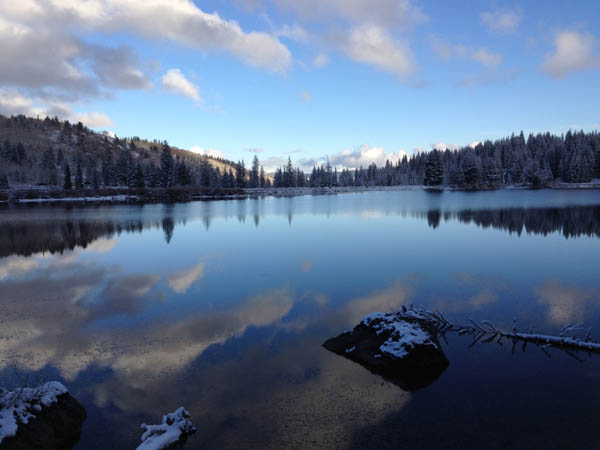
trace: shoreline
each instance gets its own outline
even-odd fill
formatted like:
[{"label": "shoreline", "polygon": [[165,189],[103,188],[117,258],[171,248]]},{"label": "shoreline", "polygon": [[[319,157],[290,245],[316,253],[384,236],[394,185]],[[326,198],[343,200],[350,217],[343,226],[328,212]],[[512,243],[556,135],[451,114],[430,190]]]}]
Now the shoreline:
[{"label": "shoreline", "polygon": [[[393,186],[328,187],[320,188],[311,187],[293,188],[248,188],[205,192],[201,189],[196,190],[185,188],[164,190],[107,188],[96,191],[90,189],[77,192],[78,195],[66,196],[64,191],[51,189],[47,190],[30,188],[26,189],[12,189],[0,191],[0,204],[24,204],[28,205],[47,204],[120,204],[186,202],[209,200],[229,200],[262,197],[290,197],[310,195],[328,195],[347,194],[365,192],[382,192],[416,190],[431,190],[435,192],[451,191],[476,192],[496,190],[537,190],[525,185],[515,185],[507,186],[497,189],[489,189],[467,190],[449,187],[438,188],[419,185]],[[600,189],[600,181],[594,181],[589,183],[556,183],[538,190],[546,189],[555,190]]]}]

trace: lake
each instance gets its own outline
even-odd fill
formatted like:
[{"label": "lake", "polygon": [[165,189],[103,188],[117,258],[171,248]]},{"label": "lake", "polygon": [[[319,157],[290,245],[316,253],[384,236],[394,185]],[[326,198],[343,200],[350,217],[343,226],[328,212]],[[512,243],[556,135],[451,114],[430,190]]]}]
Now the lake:
[{"label": "lake", "polygon": [[1,207],[0,211],[0,385],[8,388],[50,380],[62,381],[88,411],[78,449],[134,448],[139,443],[141,422],[159,423],[161,415],[185,405],[199,431],[188,439],[185,449],[484,449],[600,449],[597,425],[600,418],[600,356],[518,345],[514,353],[510,342],[471,345],[472,337],[449,334],[443,348],[451,364],[435,383],[414,392],[406,392],[356,364],[321,347],[325,340],[351,328],[366,314],[413,304],[440,311],[457,320],[488,320],[509,331],[515,318],[522,328],[557,334],[565,324],[582,322],[600,337],[600,192],[593,190],[508,190],[478,193],[398,191],[148,205],[130,205]]}]

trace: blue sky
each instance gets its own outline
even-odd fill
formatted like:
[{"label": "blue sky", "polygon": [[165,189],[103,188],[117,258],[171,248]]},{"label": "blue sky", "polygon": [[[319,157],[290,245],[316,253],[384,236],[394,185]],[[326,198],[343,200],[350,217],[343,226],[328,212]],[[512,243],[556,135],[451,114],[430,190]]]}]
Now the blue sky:
[{"label": "blue sky", "polygon": [[341,167],[397,159],[406,153],[438,147],[452,147],[519,132],[549,131],[560,134],[570,128],[600,129],[598,106],[600,102],[600,9],[595,1],[547,2],[372,0],[214,0],[193,2],[186,0],[24,0],[16,4],[0,4],[0,113],[53,114],[125,136],[165,139],[177,146],[250,161],[255,153],[271,169],[289,157],[307,167],[328,155]]}]

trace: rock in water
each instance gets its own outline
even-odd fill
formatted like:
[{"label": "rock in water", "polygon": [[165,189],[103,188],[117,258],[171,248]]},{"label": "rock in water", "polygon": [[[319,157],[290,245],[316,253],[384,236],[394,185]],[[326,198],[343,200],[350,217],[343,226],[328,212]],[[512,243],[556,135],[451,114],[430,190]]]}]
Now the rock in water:
[{"label": "rock in water", "polygon": [[16,436],[4,438],[0,446],[0,450],[61,450],[72,449],[79,440],[83,423],[87,416],[85,409],[77,400],[68,393],[64,393],[56,398],[55,402],[48,406],[43,406],[40,411],[35,411],[35,418],[30,419],[27,424],[20,424]]},{"label": "rock in water", "polygon": [[367,316],[351,331],[330,339],[323,344],[325,348],[362,365],[372,372],[410,392],[427,386],[439,378],[449,364],[438,340],[438,331],[428,319],[411,310],[404,310],[394,313],[377,313]]},{"label": "rock in water", "polygon": [[144,432],[141,438],[142,443],[138,446],[136,450],[171,450],[183,448],[188,435],[196,432],[196,428],[189,419],[191,414],[183,407],[179,407],[175,412],[163,415],[161,424],[153,425],[148,425],[144,423],[141,426]]}]

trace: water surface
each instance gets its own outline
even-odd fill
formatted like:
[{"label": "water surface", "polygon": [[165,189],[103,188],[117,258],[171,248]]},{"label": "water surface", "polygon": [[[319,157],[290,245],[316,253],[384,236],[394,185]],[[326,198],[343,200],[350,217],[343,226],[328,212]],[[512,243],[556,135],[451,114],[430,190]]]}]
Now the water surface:
[{"label": "water surface", "polygon": [[581,322],[600,330],[600,193],[596,191],[511,191],[432,194],[416,190],[282,198],[269,198],[162,205],[60,206],[13,207],[0,209],[0,385],[8,387],[40,380],[62,380],[89,412],[78,449],[134,448],[140,439],[140,422],[156,423],[162,414],[183,405],[190,411],[198,432],[189,439],[186,448],[210,449],[277,448],[598,449],[600,356],[550,351],[550,358],[534,347],[512,351],[511,345],[481,344],[469,349],[470,338],[451,336],[444,348],[451,365],[434,384],[414,393],[405,392],[359,366],[320,347],[323,341],[354,326],[362,316],[412,303],[439,310],[456,319],[487,319],[508,330],[515,317],[523,327],[556,334],[566,323]]}]

